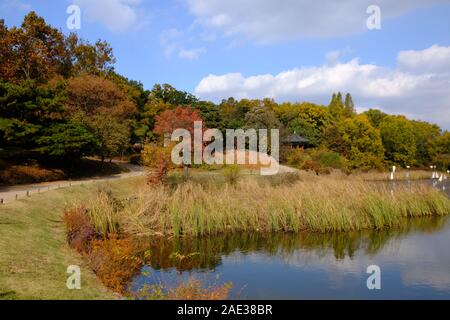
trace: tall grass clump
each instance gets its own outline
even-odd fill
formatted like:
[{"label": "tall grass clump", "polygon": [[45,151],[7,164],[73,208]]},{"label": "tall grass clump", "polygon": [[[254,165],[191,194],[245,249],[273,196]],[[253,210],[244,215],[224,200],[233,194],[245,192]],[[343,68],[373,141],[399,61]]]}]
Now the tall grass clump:
[{"label": "tall grass clump", "polygon": [[235,164],[231,164],[224,167],[222,170],[223,175],[228,183],[233,184],[237,183],[240,173],[240,169],[239,165]]},{"label": "tall grass clump", "polygon": [[117,234],[119,230],[119,221],[117,212],[120,207],[119,203],[113,198],[110,193],[103,191],[99,191],[95,196],[88,201],[87,206],[87,213],[97,233],[104,238],[106,238],[108,234]]},{"label": "tall grass clump", "polygon": [[249,179],[242,180],[234,184],[226,183],[220,186],[212,184],[198,184],[190,182],[184,183],[172,188],[162,186],[141,190],[136,199],[123,208],[119,215],[120,224],[128,233],[143,235],[185,235],[194,236],[232,232],[298,232],[304,230],[321,232],[336,231],[352,231],[366,229],[377,229],[398,226],[404,217],[415,217],[437,215],[444,215],[450,213],[450,200],[442,193],[431,187],[420,185],[399,185],[392,191],[388,186],[378,183],[317,177],[313,179],[293,182],[287,185],[274,185]]}]

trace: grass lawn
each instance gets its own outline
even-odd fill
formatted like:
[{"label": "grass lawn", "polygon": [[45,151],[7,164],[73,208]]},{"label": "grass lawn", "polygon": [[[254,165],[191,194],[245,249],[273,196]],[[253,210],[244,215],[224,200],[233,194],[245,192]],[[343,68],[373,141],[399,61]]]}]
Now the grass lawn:
[{"label": "grass lawn", "polygon": [[[79,201],[97,191],[99,187],[111,189],[114,193],[126,196],[141,182],[143,178],[130,178],[117,181],[103,182],[52,191],[34,195],[29,198],[2,205],[0,205],[0,299],[115,299],[120,298],[105,288],[78,254],[68,246],[65,236],[65,228],[62,217],[65,206],[74,201]],[[81,269],[81,290],[70,290],[65,286],[68,275],[66,272],[68,265],[79,265]]]}]

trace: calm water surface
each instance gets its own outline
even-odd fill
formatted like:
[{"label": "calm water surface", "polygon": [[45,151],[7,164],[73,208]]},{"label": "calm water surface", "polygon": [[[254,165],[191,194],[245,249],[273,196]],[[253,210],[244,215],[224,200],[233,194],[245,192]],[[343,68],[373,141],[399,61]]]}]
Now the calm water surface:
[{"label": "calm water surface", "polygon": [[[230,281],[233,285],[230,298],[245,299],[350,299],[354,298],[373,299],[450,299],[450,217],[407,219],[401,228],[388,230],[345,233],[317,234],[312,233],[260,235],[246,234],[222,236],[157,243],[148,243],[152,253],[152,260],[133,281],[132,288],[137,290],[146,284],[164,283],[169,285],[175,285],[191,277],[200,279],[206,284],[219,284]],[[370,265],[378,265],[381,269],[381,290],[368,290],[366,284],[367,277],[366,268]]]}]

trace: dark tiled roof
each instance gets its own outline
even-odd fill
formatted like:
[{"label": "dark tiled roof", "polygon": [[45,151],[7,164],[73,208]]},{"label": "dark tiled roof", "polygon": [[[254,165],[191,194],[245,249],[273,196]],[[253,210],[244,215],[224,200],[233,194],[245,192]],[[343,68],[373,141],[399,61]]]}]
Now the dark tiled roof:
[{"label": "dark tiled roof", "polygon": [[309,140],[306,138],[299,135],[295,133],[292,134],[286,137],[283,141],[283,142],[288,143],[309,143]]}]

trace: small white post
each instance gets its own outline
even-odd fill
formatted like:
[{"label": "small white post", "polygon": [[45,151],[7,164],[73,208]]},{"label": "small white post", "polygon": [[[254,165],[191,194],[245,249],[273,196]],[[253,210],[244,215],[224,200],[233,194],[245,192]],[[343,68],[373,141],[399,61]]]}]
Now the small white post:
[{"label": "small white post", "polygon": [[390,180],[394,180],[394,175],[396,170],[396,166],[393,166],[392,169],[390,177]]}]

